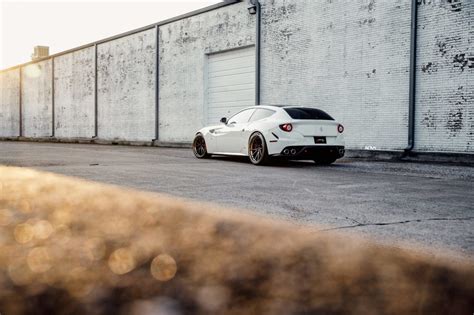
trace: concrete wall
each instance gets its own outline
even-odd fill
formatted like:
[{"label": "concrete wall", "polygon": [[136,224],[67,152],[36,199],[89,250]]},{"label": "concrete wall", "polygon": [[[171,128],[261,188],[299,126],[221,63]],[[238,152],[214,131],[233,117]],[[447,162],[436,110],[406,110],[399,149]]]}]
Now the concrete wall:
[{"label": "concrete wall", "polygon": [[[407,146],[411,0],[345,0],[325,1],[303,0],[261,0],[263,7],[262,40],[262,104],[295,104],[323,108],[345,125],[348,149],[402,150]],[[155,139],[155,127],[159,132],[159,140],[163,142],[190,142],[195,131],[205,124],[207,54],[255,45],[256,15],[249,15],[246,1],[159,26],[159,123],[155,119],[155,90],[156,32],[152,29],[103,43],[98,45],[98,139],[110,140],[149,141]],[[415,150],[429,152],[435,151],[473,153],[474,127],[474,66],[472,21],[474,0],[421,0],[419,6],[417,65]],[[94,133],[94,47],[55,57],[55,133],[57,137],[92,137]],[[23,67],[23,128],[25,137],[43,137],[52,135],[51,59]],[[19,128],[17,79],[17,69],[1,73],[0,136],[14,136]]]},{"label": "concrete wall", "polygon": [[94,68],[94,48],[92,47],[57,57],[54,61],[55,103],[55,136],[59,138],[93,137],[95,125],[94,90],[95,71]]},{"label": "concrete wall", "polygon": [[19,136],[19,94],[20,74],[19,69],[9,71],[0,73],[0,137],[10,137]]},{"label": "concrete wall", "polygon": [[23,131],[23,136],[28,137],[47,137],[52,136],[52,73],[51,60],[46,60],[38,63],[28,65],[22,68],[22,109]]},{"label": "concrete wall", "polygon": [[326,110],[346,127],[346,139],[348,148],[359,149],[370,147],[382,150],[400,150],[407,146],[408,89],[410,38],[410,1],[324,1],[303,0],[299,1],[279,0],[265,0],[263,8],[262,93],[262,102],[270,104],[293,104],[317,107]]},{"label": "concrete wall", "polygon": [[155,131],[155,44],[156,33],[153,29],[98,45],[98,114],[99,138],[108,140],[117,139],[135,141],[150,141],[154,139]]},{"label": "concrete wall", "polygon": [[473,152],[474,146],[474,1],[470,0],[446,1],[436,1],[422,1],[419,7],[418,36],[418,45],[417,56],[418,60],[417,75],[416,114],[416,134],[415,149],[423,151],[440,151]]},{"label": "concrete wall", "polygon": [[195,132],[205,124],[204,110],[205,94],[205,74],[206,54],[255,44],[255,17],[248,14],[246,2],[226,7],[182,20],[160,27],[160,90],[159,133],[161,141],[170,142],[191,142]]}]

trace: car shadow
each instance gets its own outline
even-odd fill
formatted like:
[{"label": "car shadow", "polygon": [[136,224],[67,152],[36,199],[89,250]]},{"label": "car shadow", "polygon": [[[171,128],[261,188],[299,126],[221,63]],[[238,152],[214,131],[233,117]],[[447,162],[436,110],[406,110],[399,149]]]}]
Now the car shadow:
[{"label": "car shadow", "polygon": [[[301,168],[315,167],[320,168],[339,168],[344,167],[347,165],[336,162],[330,165],[319,165],[310,160],[290,160],[274,158],[269,160],[266,164],[261,166],[262,167]],[[233,162],[243,164],[252,165],[248,157],[236,156],[219,156],[215,155],[210,158],[210,160],[215,160],[229,162]]]}]

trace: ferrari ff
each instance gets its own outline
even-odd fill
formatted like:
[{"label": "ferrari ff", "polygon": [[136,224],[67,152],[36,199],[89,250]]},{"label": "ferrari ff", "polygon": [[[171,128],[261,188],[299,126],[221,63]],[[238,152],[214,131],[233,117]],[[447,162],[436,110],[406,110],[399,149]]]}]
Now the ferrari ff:
[{"label": "ferrari ff", "polygon": [[319,164],[328,165],[343,157],[345,152],[344,134],[344,127],[333,119],[330,115],[320,109],[295,106],[268,106],[261,105],[245,108],[228,119],[222,117],[220,125],[205,127],[196,133],[193,143],[193,152],[198,159],[207,158],[213,155],[225,155],[248,156],[251,162],[256,165],[264,164],[272,158],[283,158],[291,160],[312,160]]}]

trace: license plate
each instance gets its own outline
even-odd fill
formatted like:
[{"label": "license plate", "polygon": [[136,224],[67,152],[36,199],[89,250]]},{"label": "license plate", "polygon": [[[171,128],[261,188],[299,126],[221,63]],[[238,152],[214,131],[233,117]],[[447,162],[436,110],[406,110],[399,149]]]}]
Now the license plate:
[{"label": "license plate", "polygon": [[315,144],[326,144],[326,137],[314,137],[314,140]]}]

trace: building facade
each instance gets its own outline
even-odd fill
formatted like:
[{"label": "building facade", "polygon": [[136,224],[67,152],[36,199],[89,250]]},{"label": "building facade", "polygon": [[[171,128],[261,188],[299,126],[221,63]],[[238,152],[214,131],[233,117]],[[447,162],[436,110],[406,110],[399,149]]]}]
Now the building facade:
[{"label": "building facade", "polygon": [[[474,0],[336,0],[330,1],[298,0],[260,0],[262,10],[253,15],[248,1],[228,1],[176,18],[93,43],[0,72],[0,137],[53,137],[61,139],[91,139],[170,143],[189,143],[198,129],[255,103],[258,94],[261,104],[288,104],[310,106],[324,109],[345,125],[347,149],[402,151],[407,148],[409,135],[414,141],[413,150],[421,152],[474,153],[474,37],[473,26]],[[411,119],[414,133],[409,134]]]}]

